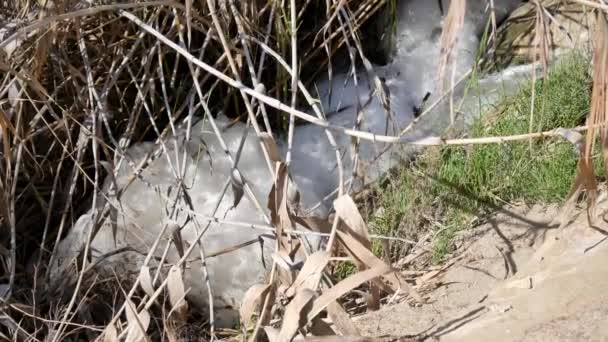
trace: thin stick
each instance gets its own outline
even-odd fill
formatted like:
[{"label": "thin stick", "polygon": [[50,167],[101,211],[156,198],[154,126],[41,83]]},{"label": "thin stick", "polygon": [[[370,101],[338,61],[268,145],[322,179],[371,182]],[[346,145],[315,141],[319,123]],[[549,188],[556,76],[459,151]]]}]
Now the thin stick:
[{"label": "thin stick", "polygon": [[[291,23],[290,27],[291,33],[291,65],[292,75],[291,90],[292,94],[291,101],[291,107],[295,109],[297,97],[298,81],[298,66],[297,43],[297,24],[296,5],[295,0],[291,0],[290,5]],[[295,123],[295,116],[291,114],[289,118],[288,137],[288,147],[286,157],[286,165],[289,166],[291,162],[292,155],[293,139]]]}]

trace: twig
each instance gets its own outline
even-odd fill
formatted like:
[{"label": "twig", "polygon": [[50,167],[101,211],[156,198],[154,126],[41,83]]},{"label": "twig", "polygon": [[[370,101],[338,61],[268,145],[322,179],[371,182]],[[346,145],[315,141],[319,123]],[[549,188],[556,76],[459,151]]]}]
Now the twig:
[{"label": "twig", "polygon": [[[291,101],[291,107],[295,109],[296,105],[299,73],[298,67],[297,42],[297,25],[296,4],[295,0],[290,0],[290,18],[291,48],[291,65],[292,75],[291,90],[292,94]],[[295,122],[295,115],[289,115],[288,138],[288,144],[286,158],[286,165],[288,166],[291,164],[293,141]]]}]

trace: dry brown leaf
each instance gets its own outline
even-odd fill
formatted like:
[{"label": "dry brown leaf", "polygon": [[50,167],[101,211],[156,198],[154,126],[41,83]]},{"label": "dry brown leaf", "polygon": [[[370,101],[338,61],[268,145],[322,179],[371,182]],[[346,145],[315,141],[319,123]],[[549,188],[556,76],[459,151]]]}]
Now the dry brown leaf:
[{"label": "dry brown leaf", "polygon": [[348,277],[337,284],[335,286],[324,291],[321,296],[314,301],[313,306],[308,315],[308,321],[310,321],[331,303],[363,283],[371,280],[392,271],[392,268],[385,265],[373,268],[356,273]]},{"label": "dry brown leaf", "polygon": [[312,300],[315,296],[315,292],[307,288],[303,288],[298,291],[292,301],[286,307],[281,329],[277,339],[278,342],[289,342],[297,332],[299,328],[306,324],[306,318],[308,313],[312,307]]},{"label": "dry brown leaf", "polygon": [[268,290],[270,288],[270,284],[255,284],[248,289],[243,298],[240,310],[239,310],[241,321],[244,327],[248,327],[250,325],[252,316],[264,295]]},{"label": "dry brown leaf", "polygon": [[150,268],[147,266],[142,266],[140,272],[139,278],[139,282],[141,287],[148,296],[152,297],[155,291],[154,290],[152,283],[152,279],[150,275]]},{"label": "dry brown leaf", "polygon": [[179,318],[185,320],[187,317],[188,305],[185,299],[186,293],[181,270],[178,266],[174,265],[169,270],[167,287],[168,289],[170,302],[172,306],[172,311],[176,312]]},{"label": "dry brown leaf", "polygon": [[[277,294],[277,286],[275,286],[275,282],[270,282],[270,287],[265,295],[262,296],[263,301],[260,302],[264,304],[262,304],[259,316],[254,329],[252,333],[247,340],[250,342],[257,342],[258,338],[259,331],[270,323],[272,316],[272,307],[275,301]],[[270,276],[272,280],[272,272]]]},{"label": "dry brown leaf", "polygon": [[146,340],[146,331],[149,325],[150,321],[150,316],[147,310],[143,308],[138,314],[134,311],[136,310],[135,305],[132,301],[128,300],[126,308],[127,322],[128,322],[127,331],[126,342],[137,342]]},{"label": "dry brown leaf", "polygon": [[330,259],[330,254],[326,251],[317,251],[309,256],[292,285],[286,290],[285,295],[292,298],[299,289],[306,288],[313,290],[315,290],[317,286],[323,271]]},{"label": "dry brown leaf", "polygon": [[[366,251],[366,256],[371,255],[373,259],[367,258],[363,260],[355,260],[359,271],[374,265],[369,265],[370,261],[380,260],[371,253],[371,241],[369,237],[368,229],[355,203],[349,195],[345,195],[338,198],[334,203],[336,213],[347,226],[346,230],[351,234],[345,234],[357,241],[356,245],[361,244],[362,250]],[[370,285],[370,295],[367,300],[369,310],[376,310],[380,304],[380,291],[378,286],[385,287],[380,281]],[[394,276],[392,277],[399,283],[397,278]],[[393,291],[397,290],[393,286]],[[338,232],[341,231],[339,227]]]},{"label": "dry brown leaf", "polygon": [[349,195],[342,195],[334,201],[334,207],[337,215],[355,234],[356,238],[366,246],[371,246],[371,244],[368,229],[355,203]]}]

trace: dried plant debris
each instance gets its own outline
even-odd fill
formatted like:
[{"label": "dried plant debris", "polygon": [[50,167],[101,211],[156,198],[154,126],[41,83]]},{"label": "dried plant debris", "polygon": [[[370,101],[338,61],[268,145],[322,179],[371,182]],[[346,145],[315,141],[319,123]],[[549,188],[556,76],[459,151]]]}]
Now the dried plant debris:
[{"label": "dried plant debris", "polygon": [[[158,330],[164,323],[180,321],[187,325],[198,315],[210,314],[188,306],[185,298],[189,291],[183,279],[190,270],[186,259],[196,247],[182,238],[182,223],[166,228],[182,262],[168,265],[166,259],[129,246],[100,257],[86,242],[78,259],[64,261],[55,247],[82,213],[92,208],[92,226],[87,225],[82,233],[85,241],[91,241],[108,220],[116,239],[116,222],[122,218],[121,188],[117,172],[126,164],[133,170],[129,184],[136,178],[145,183],[146,168],[172,144],[167,138],[187,139],[190,133],[177,122],[193,122],[199,116],[220,112],[235,114],[249,101],[234,88],[199,70],[174,50],[143,30],[147,25],[218,70],[238,71],[232,77],[281,101],[292,96],[290,82],[279,62],[253,42],[255,38],[282,56],[290,54],[289,27],[281,13],[290,5],[277,2],[187,1],[183,3],[160,1],[110,4],[78,1],[36,3],[16,0],[0,5],[0,128],[1,144],[0,181],[0,311],[13,318],[0,323],[1,336],[16,336],[22,339],[74,338],[139,341],[181,335],[179,326]],[[322,3],[297,3],[297,47],[301,81],[308,83],[338,49],[351,43],[366,20],[385,5],[383,1],[358,1]],[[277,164],[276,196],[270,210],[280,237],[275,260],[285,261],[276,271],[285,282],[286,298],[291,299],[307,287],[316,294],[329,254],[313,254],[310,262],[296,263],[303,255],[296,238],[287,233],[295,228],[294,218],[306,223],[320,220],[308,217],[294,217],[299,195],[288,176],[286,164]],[[287,127],[274,109],[253,104],[263,112],[264,129],[257,131],[273,164],[281,160],[273,135]],[[146,257],[138,275],[97,273],[97,267],[124,253]],[[268,284],[252,289],[241,310],[244,327],[254,322],[256,310],[278,285]],[[247,177],[239,172],[237,159],[229,179],[236,207],[249,198]],[[132,143],[151,140],[146,159],[134,162],[125,151]],[[190,203],[186,179],[180,187],[169,189],[164,195]],[[188,155],[200,159],[206,153],[204,141],[196,152]],[[61,275],[53,273],[51,265],[68,264]],[[351,35],[337,34],[346,24]],[[210,330],[217,336],[226,336],[222,329]],[[262,84],[272,84],[274,88],[262,91]],[[101,187],[105,176],[113,185]],[[218,10],[216,19],[210,16],[212,7]],[[131,15],[144,25],[125,18]],[[316,39],[322,30],[329,35]],[[174,135],[183,128],[186,136]],[[181,164],[176,161],[177,180]],[[212,251],[217,259],[225,254]],[[239,70],[252,70],[251,76]],[[298,274],[302,266],[307,275]]]},{"label": "dried plant debris", "polygon": [[[298,92],[324,70],[332,68],[332,56],[349,56],[354,63],[362,61],[385,111],[391,113],[390,95],[364,54],[359,30],[374,14],[394,2],[370,0],[294,1],[170,1],[164,0],[128,2],[8,0],[0,3],[0,222],[0,339],[57,341],[72,340],[133,341],[215,339],[289,341],[406,341],[409,337],[361,338],[345,307],[346,298],[355,295],[365,298],[366,309],[375,310],[386,297],[400,295],[421,303],[423,299],[399,270],[373,253],[369,228],[353,199],[341,165],[332,219],[302,214],[300,193],[290,174],[290,161],[282,159],[275,138],[295,125],[295,115],[326,128],[327,122],[310,94]],[[192,126],[203,119],[230,167],[221,197],[232,190],[231,210],[253,203],[267,224],[254,227],[238,221],[229,224],[262,229],[276,244],[262,247],[268,273],[265,280],[250,287],[237,306],[216,307],[207,266],[209,258],[221,258],[238,249],[256,247],[262,238],[235,244],[231,247],[207,252],[202,246],[210,223],[222,223],[224,213],[216,209],[203,225],[198,223],[187,171],[189,160],[210,159],[206,141],[192,141]],[[592,209],[596,185],[589,157],[598,134],[606,157],[607,136],[604,124],[608,107],[605,94],[608,49],[605,14],[598,10],[592,109],[588,119],[589,132],[582,150],[576,189],[584,184]],[[215,119],[222,112],[234,123],[247,120],[262,148],[264,161],[273,176],[265,207],[255,196],[255,187],[240,170],[240,152],[233,156]],[[171,220],[145,249],[138,246],[117,247],[110,253],[98,253],[92,242],[102,229],[110,229],[115,240],[122,232],[116,228],[127,212],[137,215],[160,215]],[[466,9],[466,0],[453,0],[445,18],[439,74],[442,81],[448,79]],[[167,203],[163,214],[126,209],[120,199],[136,181]],[[207,284],[209,307],[197,307],[188,303],[188,281],[194,269],[202,275],[196,281]],[[158,158],[168,158],[172,185],[151,183],[145,176]],[[375,141],[376,135],[362,131],[358,121],[356,127],[329,127],[326,132],[332,142],[334,131],[353,135],[353,155],[359,152],[358,138]],[[57,246],[73,227],[81,227],[77,257],[66,258]],[[142,262],[134,275],[110,263],[118,255]],[[239,329],[221,327],[221,311],[239,311]],[[341,279],[330,271],[341,264],[354,265],[354,271]],[[196,221],[196,240],[183,238],[183,225]],[[135,160],[126,150],[139,141],[145,158]],[[417,144],[470,144],[467,140],[452,141],[433,138]],[[539,38],[545,35],[548,14],[539,14]],[[316,117],[301,111],[299,105],[314,106]],[[130,227],[129,234],[144,234],[147,227]],[[548,42],[541,38],[538,46],[545,57]],[[494,143],[507,141],[499,137],[472,143]],[[403,142],[400,137],[384,136],[384,142]],[[210,173],[222,168],[209,160]],[[600,0],[589,2],[599,9],[606,9]],[[293,55],[294,71],[284,60]],[[324,248],[308,248],[312,239]],[[341,163],[341,152],[336,148],[336,162]]]}]

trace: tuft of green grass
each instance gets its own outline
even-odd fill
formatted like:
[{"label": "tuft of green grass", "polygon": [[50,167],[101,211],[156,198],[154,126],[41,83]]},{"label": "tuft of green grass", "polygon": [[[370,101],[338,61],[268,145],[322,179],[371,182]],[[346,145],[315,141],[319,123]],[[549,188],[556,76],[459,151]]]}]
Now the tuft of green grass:
[{"label": "tuft of green grass", "polygon": [[[508,203],[521,202],[529,204],[540,203],[559,203],[564,200],[572,184],[576,172],[577,152],[569,142],[555,138],[549,138],[497,144],[458,146],[430,149],[424,152],[415,165],[402,168],[388,185],[380,189],[378,203],[382,210],[370,219],[375,233],[414,239],[427,232],[440,230],[435,239],[433,258],[434,262],[441,262],[452,250],[452,239],[459,230],[469,227],[474,218],[490,214],[501,206]],[[528,133],[531,126],[534,131],[545,131],[560,127],[573,127],[583,124],[589,109],[591,90],[591,80],[588,60],[579,54],[564,58],[554,66],[546,79],[524,84],[516,95],[503,99],[497,108],[475,120],[468,133],[470,137],[503,136]],[[535,111],[530,125],[530,114],[533,90]],[[597,173],[602,174],[601,162],[597,162]],[[391,253],[401,253],[405,250],[392,248]]]}]

